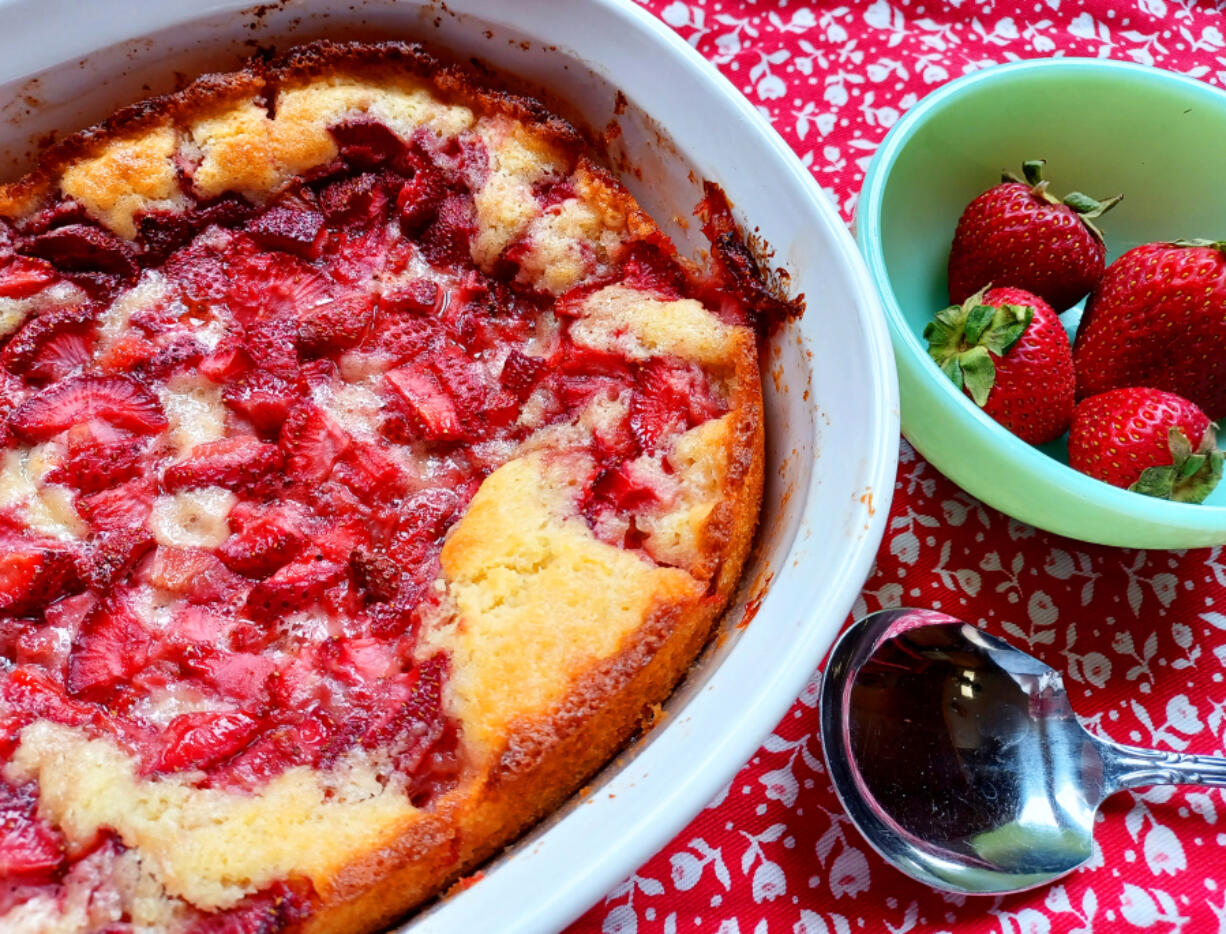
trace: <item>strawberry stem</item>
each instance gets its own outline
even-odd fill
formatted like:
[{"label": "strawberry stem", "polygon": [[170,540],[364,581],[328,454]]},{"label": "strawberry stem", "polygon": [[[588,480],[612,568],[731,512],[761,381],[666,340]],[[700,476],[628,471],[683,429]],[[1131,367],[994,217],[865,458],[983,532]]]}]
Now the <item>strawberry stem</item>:
[{"label": "strawberry stem", "polygon": [[1172,458],[1172,464],[1148,467],[1128,489],[1151,497],[1194,504],[1203,502],[1216,487],[1223,475],[1223,453],[1216,449],[1215,434],[1212,426],[1206,429],[1198,450],[1194,453],[1187,437],[1179,427],[1171,426],[1168,433],[1168,442]]},{"label": "strawberry stem", "polygon": [[1051,205],[1065,205],[1073,209],[1085,225],[1100,242],[1104,240],[1102,232],[1092,221],[1103,215],[1122,200],[1122,194],[1101,200],[1095,199],[1079,191],[1070,192],[1062,199],[1051,194],[1048,189],[1049,182],[1042,177],[1045,160],[1029,160],[1022,163],[1023,179],[1006,170],[1002,172],[1002,182],[1010,181],[1029,185],[1034,196]]},{"label": "strawberry stem", "polygon": [[1003,356],[1015,345],[1029,325],[1034,313],[1033,306],[1009,305],[994,306],[983,303],[988,286],[960,304],[939,311],[923,331],[929,354],[957,388],[967,390],[977,405],[984,406],[994,384],[996,372],[993,356]]}]

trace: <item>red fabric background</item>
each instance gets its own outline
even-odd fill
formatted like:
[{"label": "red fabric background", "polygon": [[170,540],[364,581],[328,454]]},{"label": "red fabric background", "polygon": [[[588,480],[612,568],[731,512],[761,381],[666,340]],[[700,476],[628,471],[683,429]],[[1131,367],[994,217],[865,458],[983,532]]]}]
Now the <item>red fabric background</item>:
[{"label": "red fabric background", "polygon": [[[816,679],[723,793],[665,848],[573,925],[572,933],[707,932],[746,934],[961,931],[1005,934],[1139,930],[1226,934],[1226,798],[1221,791],[1167,788],[1120,794],[1103,809],[1092,863],[1052,888],[1002,899],[964,899],[932,892],[884,865],[850,827],[827,783],[817,735]],[[1116,740],[1171,750],[1221,754],[1226,735],[1226,548],[1178,552],[1124,550],[1092,546],[1043,533],[985,507],[937,473],[904,442],[886,536],[854,614],[905,603],[944,608],[1029,648],[1064,674],[1078,712],[1090,728]],[[871,152],[902,111],[938,85],[973,69],[1008,60],[1064,54],[1113,57],[1184,72],[1219,86],[1226,84],[1226,22],[1218,4],[1181,0],[1075,3],[1070,0],[982,0],[789,3],[746,0],[649,0],[644,4],[717,65],[772,120],[849,220]]]}]

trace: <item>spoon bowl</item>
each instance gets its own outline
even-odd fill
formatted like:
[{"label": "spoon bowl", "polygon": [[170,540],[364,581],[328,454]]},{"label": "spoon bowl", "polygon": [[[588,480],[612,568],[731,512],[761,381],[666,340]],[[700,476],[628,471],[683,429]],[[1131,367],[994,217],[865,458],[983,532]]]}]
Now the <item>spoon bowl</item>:
[{"label": "spoon bowl", "polygon": [[1107,796],[1124,788],[1157,783],[1226,784],[1226,760],[1152,751],[1117,745],[1086,732],[1075,716],[1059,673],[1032,656],[952,616],[929,610],[901,609],[875,613],[850,626],[833,649],[822,682],[820,725],[831,780],[844,808],[871,845],[894,866],[932,887],[968,894],[1001,894],[1042,886],[1074,870],[1091,856],[1096,810]]}]

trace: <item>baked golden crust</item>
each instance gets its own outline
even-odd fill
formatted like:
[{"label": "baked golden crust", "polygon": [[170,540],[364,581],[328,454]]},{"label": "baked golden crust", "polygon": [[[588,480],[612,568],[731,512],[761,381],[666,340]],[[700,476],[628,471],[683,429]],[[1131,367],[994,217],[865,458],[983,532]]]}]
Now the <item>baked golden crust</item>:
[{"label": "baked golden crust", "polygon": [[[465,766],[458,785],[422,809],[389,799],[390,788],[358,793],[378,766],[349,761],[353,780],[328,778],[327,794],[302,775],[270,786],[269,806],[302,808],[291,828],[261,814],[261,803],[202,793],[168,779],[135,777],[134,766],[101,742],[35,725],[8,770],[9,778],[43,783],[42,812],[81,840],[105,828],[147,856],[144,865],[166,896],[206,910],[225,909],[274,880],[306,878],[314,895],[305,931],[376,931],[472,869],[569,796],[633,734],[648,707],[665,699],[692,662],[731,598],[753,538],[763,487],[763,410],[755,339],[749,326],[724,322],[693,298],[662,297],[609,279],[634,243],[661,241],[660,231],[621,184],[587,155],[580,134],[537,102],[492,88],[470,70],[440,62],[417,46],[398,43],[338,45],[324,41],[228,75],[205,76],[180,93],[135,105],[51,148],[28,177],[0,188],[0,214],[20,227],[56,199],[70,199],[94,222],[141,250],[144,216],[183,213],[192,204],[235,195],[259,204],[340,156],[330,126],[356,115],[373,118],[407,141],[415,133],[479,139],[489,156],[489,171],[474,188],[473,264],[491,273],[514,251],[517,283],[555,297],[592,287],[574,303],[571,336],[578,346],[641,363],[663,356],[697,366],[720,385],[727,413],[678,434],[644,468],[668,473],[670,495],[638,516],[646,550],[629,551],[597,537],[581,517],[577,498],[594,465],[555,432],[523,446],[487,477],[442,549],[439,611],[423,625],[420,652],[448,655],[445,708],[460,726]],[[167,807],[215,829],[211,845],[234,847],[238,854],[226,872],[172,853]],[[334,792],[364,830],[322,845],[325,855],[295,862],[293,840],[335,811]],[[117,788],[139,804],[124,815],[122,795],[98,811],[74,797],[73,786]],[[567,430],[590,433],[604,415],[593,405]],[[560,200],[543,205],[532,193],[545,180],[559,185]],[[283,837],[273,859],[266,835]],[[53,781],[57,769],[73,781]]]}]

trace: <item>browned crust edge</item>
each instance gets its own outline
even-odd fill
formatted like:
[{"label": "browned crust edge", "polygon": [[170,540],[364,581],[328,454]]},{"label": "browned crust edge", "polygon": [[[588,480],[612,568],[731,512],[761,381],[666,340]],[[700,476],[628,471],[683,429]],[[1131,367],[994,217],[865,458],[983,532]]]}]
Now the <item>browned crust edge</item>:
[{"label": "browned crust edge", "polygon": [[754,340],[743,331],[731,381],[734,446],[725,485],[734,494],[717,505],[704,532],[704,547],[722,558],[707,597],[687,605],[659,605],[628,638],[618,652],[580,675],[566,698],[542,717],[519,720],[488,775],[440,801],[438,813],[447,824],[455,858],[445,862],[432,853],[425,864],[409,862],[422,857],[425,835],[416,827],[390,847],[348,867],[336,887],[334,900],[325,900],[304,929],[311,934],[376,931],[393,922],[453,880],[471,871],[541,818],[556,809],[619,750],[640,725],[647,710],[668,697],[701,651],[732,597],[751,546],[759,517],[764,481],[764,421],[761,385]]},{"label": "browned crust edge", "polygon": [[539,136],[575,157],[586,144],[578,130],[538,101],[492,85],[489,77],[466,65],[442,60],[417,43],[407,42],[339,42],[320,40],[293,48],[277,58],[252,57],[237,71],[202,75],[179,92],[152,97],[120,109],[100,123],[59,140],[41,153],[33,170],[18,180],[0,186],[0,216],[15,221],[36,211],[53,190],[65,170],[76,162],[100,156],[110,144],[127,140],[168,124],[182,128],[188,121],[255,96],[273,102],[279,91],[325,75],[380,77],[412,75],[434,89],[442,100],[463,103],[482,115],[501,114],[532,126]]}]

